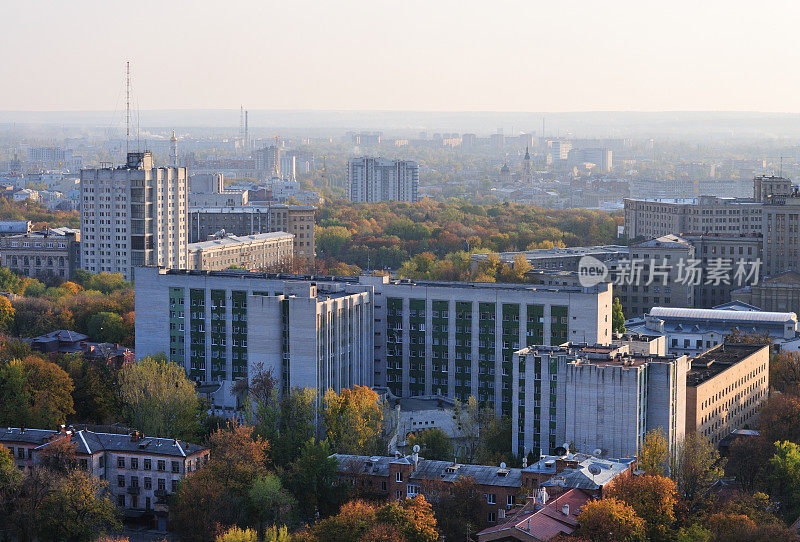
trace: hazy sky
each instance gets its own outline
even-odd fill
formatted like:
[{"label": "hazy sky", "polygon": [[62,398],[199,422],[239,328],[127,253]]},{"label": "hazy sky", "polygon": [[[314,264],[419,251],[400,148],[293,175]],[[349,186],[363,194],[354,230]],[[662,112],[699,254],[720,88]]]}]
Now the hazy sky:
[{"label": "hazy sky", "polygon": [[800,47],[797,42],[800,1],[629,1],[395,0],[239,1],[5,0],[0,35],[0,110],[113,110],[124,106],[124,60],[131,60],[134,87],[140,109],[193,108],[316,109],[471,110],[490,111],[709,110],[800,111]]}]

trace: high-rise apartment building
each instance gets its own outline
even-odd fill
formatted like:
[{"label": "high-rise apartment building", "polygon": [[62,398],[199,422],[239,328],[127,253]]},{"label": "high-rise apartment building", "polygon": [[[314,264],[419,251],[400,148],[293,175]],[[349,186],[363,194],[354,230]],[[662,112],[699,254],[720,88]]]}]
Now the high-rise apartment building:
[{"label": "high-rise apartment building", "polygon": [[348,197],[351,201],[361,202],[400,201],[414,202],[418,200],[419,168],[418,164],[412,161],[394,160],[379,158],[362,157],[350,159],[348,163]]},{"label": "high-rise apartment building", "polygon": [[133,279],[133,267],[150,265],[174,268],[186,268],[188,235],[187,220],[187,176],[185,167],[155,167],[151,152],[134,152],[127,155],[125,166],[81,170],[81,262],[84,269],[93,273],[108,272],[120,272],[128,280]]}]

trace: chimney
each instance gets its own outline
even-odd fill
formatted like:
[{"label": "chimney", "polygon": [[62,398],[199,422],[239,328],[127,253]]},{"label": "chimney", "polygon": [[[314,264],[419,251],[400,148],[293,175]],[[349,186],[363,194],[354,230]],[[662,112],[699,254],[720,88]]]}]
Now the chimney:
[{"label": "chimney", "polygon": [[570,509],[569,504],[564,504],[562,510],[563,514],[567,516],[569,516],[570,512]]}]

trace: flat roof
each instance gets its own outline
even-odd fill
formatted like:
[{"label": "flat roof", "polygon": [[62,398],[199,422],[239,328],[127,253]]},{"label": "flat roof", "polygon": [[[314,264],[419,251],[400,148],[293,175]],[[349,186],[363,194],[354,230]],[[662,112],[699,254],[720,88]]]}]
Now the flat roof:
[{"label": "flat roof", "polygon": [[797,321],[797,315],[793,312],[744,311],[735,310],[717,309],[706,309],[663,307],[653,307],[648,314],[653,317],[704,320],[715,320],[745,322],[776,323],[782,324],[792,321]]},{"label": "flat roof", "polygon": [[687,373],[687,386],[697,386],[711,379],[761,350],[769,348],[768,344],[723,343],[693,358],[691,368]]},{"label": "flat roof", "polygon": [[188,244],[188,251],[199,250],[217,247],[239,245],[262,241],[284,239],[293,240],[294,235],[286,232],[279,231],[242,236],[228,235],[223,238],[204,241]]}]

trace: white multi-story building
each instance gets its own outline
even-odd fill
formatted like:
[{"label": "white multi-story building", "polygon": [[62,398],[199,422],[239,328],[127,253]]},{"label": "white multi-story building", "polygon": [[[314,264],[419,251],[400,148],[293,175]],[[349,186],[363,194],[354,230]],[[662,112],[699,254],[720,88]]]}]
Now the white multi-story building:
[{"label": "white multi-story building", "polygon": [[532,346],[514,353],[512,396],[518,400],[512,412],[512,451],[521,455],[534,451],[553,453],[556,447],[568,442],[577,451],[605,457],[635,457],[647,431],[661,429],[672,452],[685,435],[686,399],[686,377],[691,362],[687,356],[666,356],[631,352],[629,345],[592,346],[584,344],[566,344],[559,347]]},{"label": "white multi-story building", "polygon": [[414,202],[418,200],[419,166],[415,161],[391,160],[380,158],[362,157],[350,159],[348,163],[348,197],[351,201],[361,202],[400,201]]},{"label": "white multi-story building", "polygon": [[291,261],[293,255],[294,235],[284,232],[273,232],[244,236],[227,235],[197,243],[188,244],[189,262],[189,268],[195,270],[223,270],[234,266],[247,269],[264,269]]},{"label": "white multi-story building", "polygon": [[125,166],[81,170],[81,262],[84,269],[94,273],[105,272],[120,272],[127,279],[133,279],[133,267],[149,265],[186,269],[188,236],[187,217],[187,176],[185,167],[155,167],[151,152],[136,152],[127,154],[127,161]]},{"label": "white multi-story building", "polygon": [[184,366],[190,378],[202,384],[215,408],[229,410],[240,407],[240,396],[235,393],[234,383],[254,375],[258,369],[270,370],[284,390],[296,387],[308,387],[317,391],[319,399],[328,388],[337,391],[357,385],[373,386],[373,310],[374,288],[354,281],[288,279],[273,275],[235,271],[208,272],[137,268],[135,280],[136,308],[145,318],[136,319],[136,353],[138,358],[164,352],[171,361]]}]

